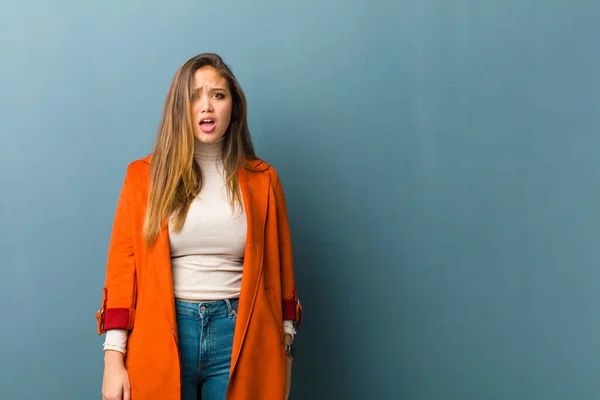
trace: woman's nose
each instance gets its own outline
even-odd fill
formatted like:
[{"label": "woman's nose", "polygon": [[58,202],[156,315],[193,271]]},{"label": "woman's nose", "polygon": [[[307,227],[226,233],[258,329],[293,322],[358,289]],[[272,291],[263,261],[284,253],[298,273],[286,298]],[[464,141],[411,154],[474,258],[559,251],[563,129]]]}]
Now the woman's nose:
[{"label": "woman's nose", "polygon": [[212,106],[210,101],[208,97],[206,96],[202,96],[201,100],[200,98],[201,104],[201,111],[204,112],[212,112]]}]

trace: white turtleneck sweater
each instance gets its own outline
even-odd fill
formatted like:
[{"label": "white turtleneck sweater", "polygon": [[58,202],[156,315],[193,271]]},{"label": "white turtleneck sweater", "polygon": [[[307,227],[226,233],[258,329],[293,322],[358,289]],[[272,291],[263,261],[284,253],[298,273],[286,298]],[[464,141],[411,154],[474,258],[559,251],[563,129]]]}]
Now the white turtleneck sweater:
[{"label": "white turtleneck sweater", "polygon": [[[175,297],[180,300],[196,302],[239,298],[241,285],[247,227],[244,207],[237,206],[232,210],[227,194],[223,161],[221,157],[221,142],[208,144],[195,141],[194,159],[201,167],[204,179],[201,191],[191,204],[183,227],[180,232],[174,232],[170,223],[169,233]],[[107,332],[103,349],[125,352],[128,330],[114,329]],[[293,336],[295,333],[292,321],[284,321],[284,332]]]},{"label": "white turtleneck sweater", "polygon": [[171,260],[173,268],[175,298],[188,301],[206,301],[239,298],[247,228],[245,210],[237,205],[234,211],[228,201],[223,162],[221,155],[221,143],[207,144],[195,141],[194,159],[200,165],[204,179],[201,191],[191,204],[182,230],[178,232],[170,231]]}]

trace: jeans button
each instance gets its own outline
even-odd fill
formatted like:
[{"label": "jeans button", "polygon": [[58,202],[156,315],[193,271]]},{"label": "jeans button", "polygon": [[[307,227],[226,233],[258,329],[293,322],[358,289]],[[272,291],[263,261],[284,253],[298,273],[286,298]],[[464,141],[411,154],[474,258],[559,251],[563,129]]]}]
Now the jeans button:
[{"label": "jeans button", "polygon": [[200,309],[200,311],[204,313],[206,309],[205,308],[203,305]]}]

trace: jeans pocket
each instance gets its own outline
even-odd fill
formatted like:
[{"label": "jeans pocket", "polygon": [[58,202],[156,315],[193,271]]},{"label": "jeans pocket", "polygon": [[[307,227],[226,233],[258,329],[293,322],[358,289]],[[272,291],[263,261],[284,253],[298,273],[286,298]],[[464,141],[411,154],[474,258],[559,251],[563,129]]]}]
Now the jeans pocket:
[{"label": "jeans pocket", "polygon": [[199,316],[197,310],[194,309],[192,305],[178,300],[176,300],[175,306],[175,310],[176,316],[196,317]]}]

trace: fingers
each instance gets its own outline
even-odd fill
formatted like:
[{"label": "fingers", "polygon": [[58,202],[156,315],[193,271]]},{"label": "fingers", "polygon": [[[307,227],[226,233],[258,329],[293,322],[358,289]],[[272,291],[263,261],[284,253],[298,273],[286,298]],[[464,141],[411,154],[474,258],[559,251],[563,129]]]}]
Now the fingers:
[{"label": "fingers", "polygon": [[105,371],[102,384],[102,400],[131,400],[131,388],[127,370],[122,366],[109,366],[105,367]]},{"label": "fingers", "polygon": [[131,400],[130,388],[129,384],[125,384],[123,390],[123,400]]},{"label": "fingers", "polygon": [[[120,390],[118,393],[112,392],[113,393],[107,392],[103,392],[102,399],[105,400],[121,400],[125,397],[122,396]],[[126,398],[129,400],[130,400],[130,398]]]},{"label": "fingers", "polygon": [[130,390],[124,390],[123,392],[115,393],[103,393],[102,398],[102,400],[131,400],[130,394]]},{"label": "fingers", "polygon": [[115,387],[109,388],[103,388],[102,393],[102,400],[131,400],[131,393],[130,386],[128,382],[123,382],[122,384]]}]

